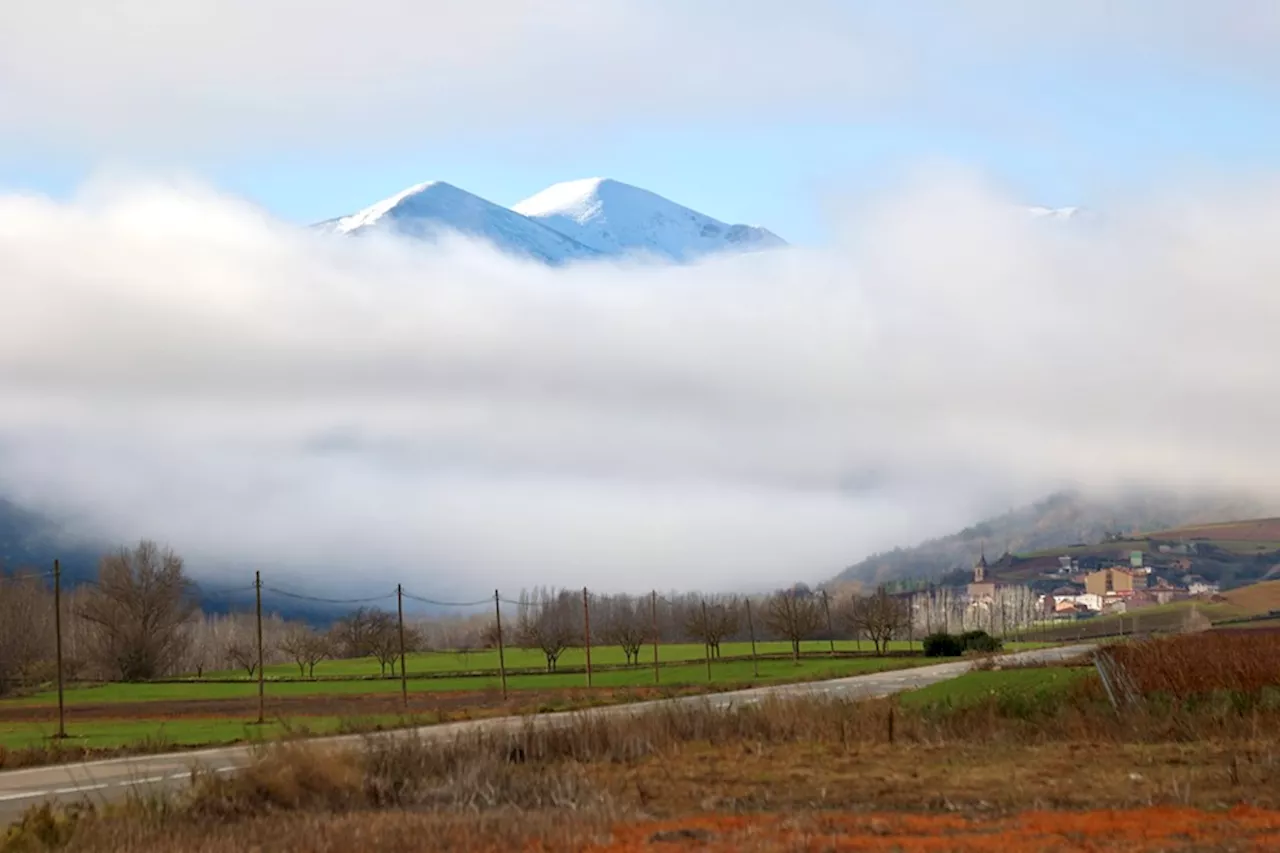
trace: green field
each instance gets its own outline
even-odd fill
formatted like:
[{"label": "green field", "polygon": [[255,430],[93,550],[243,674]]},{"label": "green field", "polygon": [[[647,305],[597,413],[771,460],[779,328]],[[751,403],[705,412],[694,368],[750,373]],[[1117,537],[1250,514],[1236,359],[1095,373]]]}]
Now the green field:
[{"label": "green field", "polygon": [[[244,718],[161,719],[161,703],[174,700],[255,698],[256,683],[114,684],[66,690],[66,706],[157,702],[156,717],[125,720],[70,721],[68,728],[78,746],[112,747],[158,740],[177,746],[211,745],[274,737],[299,726],[314,734],[336,731],[347,718],[322,713],[292,715],[287,721],[274,721],[264,727],[247,726]],[[711,689],[729,689],[740,686],[833,678],[943,662],[947,659],[869,658],[806,658],[797,664],[789,660],[770,659],[759,661],[760,678],[754,677],[751,661],[713,663]],[[399,680],[267,683],[268,696],[326,696],[375,693],[396,694],[400,688]],[[42,706],[50,709],[50,723],[0,722],[0,746],[14,748],[39,744],[53,735],[56,693],[46,692],[34,696],[0,702],[0,708],[6,705]],[[498,678],[438,678],[409,680],[410,693],[500,688]],[[585,687],[582,674],[511,676],[508,684],[513,690]],[[652,670],[640,669],[599,672],[593,680],[594,687],[607,688],[653,686]],[[707,686],[704,664],[685,664],[662,669],[662,686]],[[582,694],[578,703],[591,702],[591,694]],[[385,725],[396,725],[396,718],[386,718]],[[551,706],[568,707],[564,701]]]},{"label": "green field", "polygon": [[[726,684],[761,683],[838,677],[940,662],[936,659],[878,657],[842,658],[807,657],[797,662],[774,658],[759,660],[760,679],[755,679],[751,660],[712,662],[712,682]],[[257,696],[256,682],[246,680],[238,682],[113,683],[97,686],[72,688],[65,691],[66,704],[164,701],[241,698]],[[372,680],[267,682],[265,690],[271,696],[318,696],[340,694],[399,693],[400,680],[389,678]],[[483,676],[410,678],[407,685],[411,693],[498,690],[501,683],[497,674]],[[511,690],[543,690],[586,687],[584,673],[509,675],[507,684]],[[592,686],[604,688],[648,686],[655,684],[652,668],[640,667],[594,672]],[[706,664],[700,662],[661,667],[661,685],[672,686],[707,684]],[[56,691],[47,691],[29,696],[0,702],[0,708],[6,704],[45,705],[56,703]]]},{"label": "green field", "polygon": [[1095,672],[1091,667],[1029,667],[998,670],[973,671],[951,680],[935,684],[902,694],[901,701],[904,706],[919,708],[952,708],[976,705],[995,697],[1004,700],[1019,700],[1036,701],[1050,698],[1061,693],[1078,680]]},{"label": "green field", "polygon": [[[409,675],[499,670],[499,656],[495,649],[464,651],[413,652],[405,655]],[[316,678],[378,676],[381,670],[375,659],[324,660],[315,669]],[[659,664],[686,661],[703,661],[705,648],[700,644],[683,643],[659,645]],[[545,657],[538,650],[507,648],[504,655],[507,670],[545,670]],[[623,651],[617,646],[598,646],[591,649],[592,667],[625,666],[626,660]],[[585,668],[585,651],[581,648],[569,648],[561,655],[557,667],[562,670],[580,670]],[[726,642],[721,645],[721,658],[747,658],[752,654],[749,642]],[[757,653],[761,656],[791,656],[791,648],[787,642],[757,642]],[[266,669],[266,678],[299,678],[297,664],[270,664]],[[836,652],[849,653],[874,651],[871,642],[835,641]],[[810,656],[830,652],[831,645],[826,641],[809,641],[801,644],[802,655]],[[922,645],[917,641],[892,641],[889,650],[895,652],[920,651]],[[206,673],[207,678],[248,678],[244,670]],[[641,648],[640,667],[652,667],[653,645]]]}]

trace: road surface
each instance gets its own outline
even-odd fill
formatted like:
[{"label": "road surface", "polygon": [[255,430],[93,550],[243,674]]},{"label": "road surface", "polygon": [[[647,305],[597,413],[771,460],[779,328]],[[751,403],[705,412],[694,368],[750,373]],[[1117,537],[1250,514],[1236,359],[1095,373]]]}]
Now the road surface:
[{"label": "road surface", "polygon": [[[0,773],[0,829],[8,825],[30,806],[47,800],[65,802],[86,798],[100,802],[122,799],[132,790],[179,787],[188,781],[194,768],[216,773],[232,773],[252,761],[254,746],[230,747],[149,755],[25,769]],[[383,733],[377,737],[449,738],[465,732],[514,730],[531,722],[540,725],[561,725],[585,715],[598,716],[639,713],[670,704],[709,704],[714,707],[730,707],[754,703],[770,696],[802,696],[827,695],[854,699],[879,697],[948,680],[971,670],[973,662],[961,661],[813,682],[769,686],[715,694],[519,717],[506,717],[454,723]],[[1018,663],[1049,663],[1073,658],[1094,648],[1091,643],[1003,655],[1006,665]],[[354,735],[314,739],[316,746],[359,745],[368,736]]]}]

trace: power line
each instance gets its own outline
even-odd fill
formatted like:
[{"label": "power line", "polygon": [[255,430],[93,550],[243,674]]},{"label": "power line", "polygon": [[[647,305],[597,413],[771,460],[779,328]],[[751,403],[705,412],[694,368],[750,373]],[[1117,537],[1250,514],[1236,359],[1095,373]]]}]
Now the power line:
[{"label": "power line", "polygon": [[406,591],[402,591],[403,597],[435,606],[463,608],[461,607],[473,607],[487,605],[493,603],[493,598],[489,597],[478,601],[460,602],[454,602],[437,600],[412,594]]},{"label": "power line", "polygon": [[291,592],[277,588],[264,585],[263,589],[272,593],[295,599],[320,603],[337,604],[358,604],[382,601],[395,597],[395,590],[379,596],[355,599],[336,599],[305,595]]}]

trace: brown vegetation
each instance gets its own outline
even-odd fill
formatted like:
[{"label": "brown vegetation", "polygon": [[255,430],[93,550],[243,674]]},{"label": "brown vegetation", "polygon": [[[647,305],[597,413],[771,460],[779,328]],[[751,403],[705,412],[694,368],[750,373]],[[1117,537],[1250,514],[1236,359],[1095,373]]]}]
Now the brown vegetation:
[{"label": "brown vegetation", "polygon": [[[237,777],[201,776],[177,799],[144,802],[76,820],[35,812],[6,851],[50,849],[42,837],[86,853],[141,849],[163,851],[433,849],[633,850],[687,841],[711,850],[834,849],[1201,849],[1231,838],[1265,846],[1280,836],[1280,804],[1280,710],[1261,703],[1247,708],[1145,702],[1117,715],[1095,679],[1085,678],[1065,694],[990,700],[955,708],[904,706],[894,700],[773,699],[729,710],[674,705],[640,715],[622,712],[552,727],[530,724],[509,733],[474,733],[439,743],[410,736],[378,736],[357,752],[288,745],[267,750],[249,772]],[[1024,811],[1063,808],[1108,810],[1071,815]],[[1239,803],[1253,808],[1203,813]],[[1142,820],[1162,822],[1142,833]]]},{"label": "brown vegetation", "polygon": [[1130,681],[1143,694],[1164,694],[1182,699],[1209,694],[1214,691],[1229,691],[1241,698],[1258,698],[1263,690],[1280,688],[1280,634],[1268,631],[1225,631],[1178,635],[1120,645],[1108,650],[1108,655],[1119,664]]}]

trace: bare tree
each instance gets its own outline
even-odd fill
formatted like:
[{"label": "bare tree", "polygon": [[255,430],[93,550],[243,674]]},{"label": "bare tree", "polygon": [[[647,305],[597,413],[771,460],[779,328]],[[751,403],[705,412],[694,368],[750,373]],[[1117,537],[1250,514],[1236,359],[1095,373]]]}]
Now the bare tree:
[{"label": "bare tree", "polygon": [[[367,641],[368,653],[378,661],[381,674],[386,675],[388,667],[394,675],[400,649],[399,623],[396,615],[382,610],[369,611]],[[405,643],[407,652],[409,645],[409,630],[406,629]]]},{"label": "bare tree", "polygon": [[517,636],[519,645],[528,648],[537,648],[544,654],[548,672],[554,672],[559,658],[565,650],[577,642],[581,642],[582,631],[579,625],[577,597],[566,589],[556,593],[543,588],[532,595],[522,592],[517,614]]},{"label": "bare tree", "polygon": [[713,657],[720,658],[720,646],[724,639],[738,632],[741,622],[741,614],[738,600],[733,598],[708,601],[701,601],[695,606],[688,609],[685,618],[685,631],[689,636],[702,642]]},{"label": "bare tree", "polygon": [[376,611],[361,607],[335,622],[331,627],[330,634],[334,655],[345,658],[356,658],[373,656],[372,636],[375,628],[375,615]]},{"label": "bare tree", "polygon": [[94,627],[95,650],[105,668],[124,681],[146,680],[172,671],[184,654],[190,636],[183,627],[197,612],[191,584],[184,571],[182,559],[172,551],[145,539],[132,550],[123,548],[101,560],[97,585],[78,607],[78,615]]},{"label": "bare tree", "polygon": [[226,660],[234,667],[245,669],[251,679],[257,670],[258,658],[256,642],[251,643],[239,638],[235,638],[226,644],[223,651]]},{"label": "bare tree", "polygon": [[854,596],[847,612],[847,620],[851,628],[873,641],[876,655],[883,655],[887,649],[889,641],[907,630],[910,616],[906,601],[889,593],[882,585],[870,596]]},{"label": "bare tree", "polygon": [[0,697],[19,684],[44,680],[52,669],[53,629],[53,595],[37,575],[25,572],[6,577],[0,572]]},{"label": "bare tree", "polygon": [[297,623],[290,626],[283,635],[279,644],[280,649],[299,667],[300,675],[314,677],[314,669],[317,664],[330,656],[333,646],[329,637],[318,632],[306,624]]},{"label": "bare tree", "polygon": [[601,638],[607,643],[619,646],[624,652],[628,665],[639,664],[640,650],[649,638],[650,628],[645,609],[640,601],[629,596],[613,596],[602,600],[598,608],[602,617]]},{"label": "bare tree", "polygon": [[820,601],[810,594],[803,594],[794,589],[776,593],[768,599],[764,616],[765,625],[775,634],[789,641],[792,647],[793,659],[799,661],[801,641],[810,637],[824,625],[824,616]]}]

